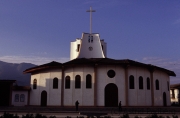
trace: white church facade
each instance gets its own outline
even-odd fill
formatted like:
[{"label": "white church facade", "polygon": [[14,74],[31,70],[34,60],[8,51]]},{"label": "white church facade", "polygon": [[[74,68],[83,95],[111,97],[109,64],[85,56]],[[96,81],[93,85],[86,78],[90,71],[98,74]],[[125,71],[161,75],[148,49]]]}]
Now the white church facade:
[{"label": "white church facade", "polygon": [[99,106],[112,107],[118,106],[118,102],[121,101],[123,106],[171,106],[170,97],[170,85],[169,87],[170,80],[169,76],[176,76],[174,72],[154,65],[142,63],[127,59],[119,60],[108,58],[106,53],[107,45],[105,41],[100,39],[99,33],[83,33],[81,38],[77,39],[73,42],[71,42],[70,57],[70,61],[63,63],[56,62],[52,62],[42,65],[25,70],[24,73],[31,73],[31,82],[30,80],[31,90],[29,96],[29,101],[28,105],[37,106],[74,106],[76,101],[79,100],[79,106],[95,107]]}]

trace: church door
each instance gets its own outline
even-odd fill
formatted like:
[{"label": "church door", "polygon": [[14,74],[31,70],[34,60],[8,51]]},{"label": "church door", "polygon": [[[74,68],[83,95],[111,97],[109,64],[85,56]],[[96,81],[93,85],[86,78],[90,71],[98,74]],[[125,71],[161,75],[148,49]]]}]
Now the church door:
[{"label": "church door", "polygon": [[118,105],[118,89],[116,85],[112,83],[108,84],[107,84],[105,88],[105,107],[117,107]]},{"label": "church door", "polygon": [[166,93],[164,91],[163,96],[163,106],[167,106]]},{"label": "church door", "polygon": [[47,106],[47,92],[46,91],[42,91],[41,94],[41,106]]}]

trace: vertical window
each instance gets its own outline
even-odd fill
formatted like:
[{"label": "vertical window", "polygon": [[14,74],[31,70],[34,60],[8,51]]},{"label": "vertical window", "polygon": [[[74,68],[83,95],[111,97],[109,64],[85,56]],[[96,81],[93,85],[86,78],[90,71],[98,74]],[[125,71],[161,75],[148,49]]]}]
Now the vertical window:
[{"label": "vertical window", "polygon": [[75,88],[81,88],[81,79],[80,75],[76,75],[75,78]]},{"label": "vertical window", "polygon": [[37,80],[35,78],[33,81],[33,89],[37,89]]},{"label": "vertical window", "polygon": [[53,81],[53,89],[57,89],[58,87],[58,78],[54,78]]},{"label": "vertical window", "polygon": [[91,40],[89,35],[88,37],[88,41],[90,44],[90,40]]},{"label": "vertical window", "polygon": [[129,89],[134,89],[134,76],[132,74],[129,78]]},{"label": "vertical window", "polygon": [[167,88],[169,92],[169,82],[167,80]]},{"label": "vertical window", "polygon": [[26,95],[22,94],[20,96],[20,102],[24,102],[25,100],[25,96]]},{"label": "vertical window", "polygon": [[80,44],[78,44],[77,47],[77,52],[79,52],[80,48]]},{"label": "vertical window", "polygon": [[86,88],[92,88],[92,78],[90,74],[89,73],[86,77]]},{"label": "vertical window", "polygon": [[15,94],[15,102],[19,102],[19,94]]},{"label": "vertical window", "polygon": [[143,89],[143,79],[141,75],[139,78],[139,89]]},{"label": "vertical window", "polygon": [[70,76],[66,76],[65,79],[65,88],[68,89],[70,88]]},{"label": "vertical window", "polygon": [[148,76],[147,81],[147,90],[150,90],[150,78]]},{"label": "vertical window", "polygon": [[159,80],[156,80],[155,83],[156,86],[156,90],[159,90]]},{"label": "vertical window", "polygon": [[91,44],[93,41],[93,36],[91,36]]}]

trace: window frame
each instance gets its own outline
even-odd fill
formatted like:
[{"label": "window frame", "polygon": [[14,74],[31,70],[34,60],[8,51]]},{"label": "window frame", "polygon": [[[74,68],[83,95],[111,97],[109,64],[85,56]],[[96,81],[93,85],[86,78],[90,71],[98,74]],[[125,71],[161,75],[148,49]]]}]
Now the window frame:
[{"label": "window frame", "polygon": [[139,89],[143,89],[143,77],[141,75],[139,78]]},{"label": "window frame", "polygon": [[53,89],[58,89],[58,78],[56,76],[53,80]]},{"label": "window frame", "polygon": [[155,82],[156,88],[156,90],[159,90],[159,80],[157,78]]},{"label": "window frame", "polygon": [[135,89],[134,77],[135,76],[131,75],[129,77],[129,89]]},{"label": "window frame", "polygon": [[33,82],[33,89],[37,89],[37,79],[34,79]]},{"label": "window frame", "polygon": [[75,78],[75,89],[80,89],[81,87],[81,76],[80,75],[76,75]]},{"label": "window frame", "polygon": [[89,74],[87,74],[86,77],[86,87],[87,89],[91,89],[92,87],[92,76]]},{"label": "window frame", "polygon": [[20,102],[25,102],[25,96],[26,95],[22,94],[20,96]]},{"label": "window frame", "polygon": [[15,100],[15,102],[19,102],[19,94],[15,94],[14,102]]},{"label": "window frame", "polygon": [[150,78],[148,76],[146,80],[147,84],[147,90],[150,90],[151,86],[150,85]]},{"label": "window frame", "polygon": [[71,86],[70,82],[71,84],[70,76],[66,76],[65,79],[65,89],[70,89],[70,84]]}]

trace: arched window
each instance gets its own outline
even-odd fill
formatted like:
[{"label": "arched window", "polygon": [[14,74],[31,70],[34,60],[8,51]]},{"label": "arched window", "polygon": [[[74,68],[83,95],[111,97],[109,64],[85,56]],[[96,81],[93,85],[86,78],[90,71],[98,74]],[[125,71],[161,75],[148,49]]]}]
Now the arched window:
[{"label": "arched window", "polygon": [[65,88],[68,89],[70,88],[70,76],[66,76],[65,79]]},{"label": "arched window", "polygon": [[53,81],[53,89],[58,89],[58,78],[54,78]]},{"label": "arched window", "polygon": [[134,76],[132,74],[129,78],[129,89],[134,89],[135,88],[134,85]]},{"label": "arched window", "polygon": [[139,89],[143,89],[143,79],[141,75],[139,78]]},{"label": "arched window", "polygon": [[19,94],[15,94],[15,102],[19,102]]},{"label": "arched window", "polygon": [[77,52],[79,52],[80,48],[80,44],[77,44]]},{"label": "arched window", "polygon": [[167,88],[169,92],[169,82],[167,80]]},{"label": "arched window", "polygon": [[86,88],[92,88],[92,77],[89,73],[86,77]]},{"label": "arched window", "polygon": [[91,39],[89,35],[88,37],[88,43],[89,41],[89,44]]},{"label": "arched window", "polygon": [[93,36],[91,36],[91,44],[93,41]]},{"label": "arched window", "polygon": [[25,100],[25,96],[26,95],[22,94],[20,96],[20,102],[24,102]]},{"label": "arched window", "polygon": [[75,88],[81,88],[81,79],[80,75],[76,75],[75,78]]},{"label": "arched window", "polygon": [[156,80],[155,83],[156,86],[156,90],[159,90],[159,80]]},{"label": "arched window", "polygon": [[147,90],[150,90],[150,78],[148,76],[147,81]]},{"label": "arched window", "polygon": [[33,89],[37,89],[37,80],[35,78],[33,81]]}]

